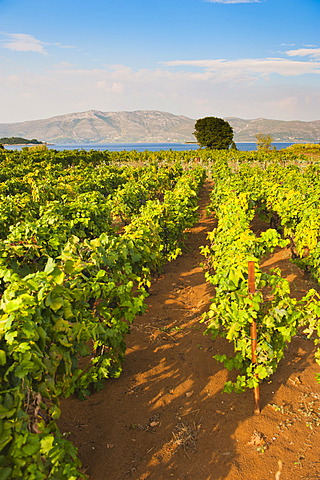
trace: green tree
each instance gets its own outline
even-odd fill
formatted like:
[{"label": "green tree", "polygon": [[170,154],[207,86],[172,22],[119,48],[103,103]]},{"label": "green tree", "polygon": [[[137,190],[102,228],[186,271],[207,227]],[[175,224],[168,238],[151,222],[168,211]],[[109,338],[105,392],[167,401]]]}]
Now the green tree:
[{"label": "green tree", "polygon": [[272,146],[273,138],[272,136],[268,134],[258,133],[256,134],[255,134],[257,146],[258,151],[269,151],[274,150],[274,147]]},{"label": "green tree", "polygon": [[33,139],[31,140],[20,137],[2,137],[4,138],[0,138],[0,143],[5,144],[11,145],[22,144],[42,144],[43,142]]},{"label": "green tree", "polygon": [[200,146],[215,149],[222,150],[229,149],[233,142],[233,130],[229,123],[221,118],[215,117],[204,117],[196,121],[194,134]]}]

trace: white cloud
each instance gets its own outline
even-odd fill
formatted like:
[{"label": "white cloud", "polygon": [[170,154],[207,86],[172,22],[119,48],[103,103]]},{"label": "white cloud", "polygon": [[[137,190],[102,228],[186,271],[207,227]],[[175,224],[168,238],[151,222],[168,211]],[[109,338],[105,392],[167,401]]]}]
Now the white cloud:
[{"label": "white cloud", "polygon": [[1,34],[7,38],[2,44],[3,47],[13,51],[26,52],[33,52],[43,54],[47,54],[45,47],[48,46],[54,46],[63,49],[71,49],[76,47],[69,45],[63,45],[60,43],[47,43],[37,39],[33,36],[29,34],[13,33],[15,34],[3,33]]},{"label": "white cloud", "polygon": [[21,82],[21,77],[17,75],[16,75],[12,74],[14,75],[9,75],[7,78],[7,80],[11,83],[16,83]]},{"label": "white cloud", "polygon": [[28,34],[20,34],[5,34],[8,39],[4,44],[5,48],[15,51],[26,52],[35,52],[43,54],[47,53],[44,47],[45,43]]},{"label": "white cloud", "polygon": [[74,68],[74,64],[70,62],[65,61],[61,61],[61,62],[53,66],[53,68],[59,70],[59,69],[63,69]]},{"label": "white cloud", "polygon": [[305,56],[313,58],[318,59],[320,60],[320,48],[302,48],[298,49],[285,51],[288,56],[299,56],[303,57]]},{"label": "white cloud", "polygon": [[71,45],[62,45],[62,44],[58,42],[59,43],[55,43],[51,45],[57,46],[63,49],[72,49],[76,48],[75,46]]},{"label": "white cloud", "polygon": [[124,87],[123,83],[119,82],[109,82],[105,80],[101,80],[96,82],[96,87],[104,91],[108,92],[112,92],[117,94],[121,93],[119,94],[123,93],[125,88]]},{"label": "white cloud", "polygon": [[320,74],[320,62],[310,61],[309,62],[279,58],[265,58],[263,59],[250,59],[228,60],[224,59],[190,60],[180,60],[164,62],[162,63],[169,67],[177,67],[181,66],[198,67],[204,69],[205,71],[217,74],[227,74],[237,76],[256,76],[263,77],[272,74],[277,74],[283,76],[296,76],[306,74]]},{"label": "white cloud", "polygon": [[[9,122],[43,118],[61,114],[94,109],[105,111],[138,110],[162,110],[195,118],[211,115],[220,117],[237,116],[244,118],[265,117],[269,118],[310,120],[319,119],[320,103],[320,89],[316,79],[306,87],[301,76],[298,85],[293,76],[310,71],[320,73],[320,63],[299,61],[276,59],[213,60],[168,62],[160,68],[135,70],[125,65],[115,65],[99,69],[78,69],[67,63],[58,65],[50,71],[43,71],[40,76],[26,71],[23,75],[0,75],[0,122]],[[275,82],[270,74],[279,72],[282,77]],[[183,68],[170,68],[180,64]]]}]

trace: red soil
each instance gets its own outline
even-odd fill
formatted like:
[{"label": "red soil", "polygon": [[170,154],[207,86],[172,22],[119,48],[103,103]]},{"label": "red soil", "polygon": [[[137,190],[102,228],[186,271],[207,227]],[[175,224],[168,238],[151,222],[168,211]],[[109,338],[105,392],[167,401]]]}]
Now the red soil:
[{"label": "red soil", "polygon": [[[165,268],[150,290],[147,313],[136,319],[127,340],[126,358],[121,378],[107,381],[104,389],[83,401],[73,398],[63,401],[60,427],[78,447],[84,470],[91,480],[300,480],[320,480],[320,460],[319,456],[320,432],[320,386],[314,378],[320,367],[314,362],[314,343],[301,336],[296,336],[288,347],[285,358],[271,379],[261,385],[261,414],[254,414],[253,395],[251,391],[240,394],[227,394],[222,392],[225,381],[235,377],[212,358],[215,353],[229,353],[231,348],[223,339],[212,340],[202,334],[206,327],[199,322],[202,313],[207,310],[214,292],[206,282],[200,263],[204,260],[198,248],[206,243],[206,235],[214,226],[213,220],[205,214],[210,187],[207,183],[203,189],[200,204],[200,222],[188,232],[185,253]],[[298,297],[314,285],[301,270],[289,261],[289,251],[284,248],[264,261],[264,267],[279,266],[292,285],[293,294]]]}]

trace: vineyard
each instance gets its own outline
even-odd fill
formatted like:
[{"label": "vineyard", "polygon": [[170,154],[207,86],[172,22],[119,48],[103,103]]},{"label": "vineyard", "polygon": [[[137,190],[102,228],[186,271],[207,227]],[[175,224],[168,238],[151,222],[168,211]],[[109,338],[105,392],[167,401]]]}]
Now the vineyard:
[{"label": "vineyard", "polygon": [[[191,406],[197,413],[192,422],[185,420],[182,411],[173,413],[178,421],[171,440],[166,443],[166,454],[154,451],[150,469],[135,466],[106,476],[111,466],[126,457],[127,447],[118,457],[116,444],[105,438],[103,451],[98,455],[89,435],[82,449],[77,435],[88,422],[87,404],[100,422],[106,418],[107,435],[115,417],[121,426],[119,395],[126,396],[134,411],[140,401],[137,385],[126,383],[126,371],[134,368],[139,356],[147,362],[139,335],[143,332],[160,368],[166,350],[178,344],[182,367],[187,368],[183,349],[199,353],[198,378],[208,380],[215,371],[223,383],[215,399],[230,406],[230,418],[242,398],[251,400],[249,419],[253,416],[252,390],[262,387],[261,416],[268,402],[283,416],[287,407],[273,403],[270,392],[263,398],[264,384],[271,387],[278,370],[290,356],[290,347],[298,340],[306,344],[313,363],[313,375],[309,378],[312,408],[305,423],[315,439],[320,421],[317,368],[320,353],[316,346],[319,338],[320,216],[318,207],[320,192],[320,164],[303,151],[288,150],[281,152],[156,152],[40,151],[27,149],[20,152],[0,151],[1,344],[0,349],[1,388],[0,479],[51,480],[104,479],[119,480],[128,476],[136,479],[159,478],[192,479],[195,475],[181,474],[171,459],[176,448],[192,463],[193,448],[201,438],[201,403],[193,403],[204,396],[186,374],[180,378],[176,364],[170,390],[163,384],[149,405],[150,417],[142,419],[141,411],[125,430],[126,437],[142,435],[156,433],[162,422],[160,413],[172,400],[161,403],[160,397],[178,394],[181,409]],[[207,281],[202,291],[190,286],[183,305],[169,299],[157,303],[156,291],[180,263],[186,277],[192,271],[197,284]],[[265,268],[269,259],[283,251],[290,252],[292,269],[309,279],[297,293],[281,268]],[[238,473],[229,477],[228,453],[218,459],[212,450],[213,465],[223,459],[220,476],[203,471],[198,479],[249,478]],[[257,455],[265,455],[272,442],[256,431],[256,438],[249,438]],[[287,476],[280,463],[264,478],[318,478],[320,469],[308,476]],[[84,416],[71,435],[67,434],[74,411],[82,408]],[[255,293],[248,292],[248,261],[255,264]],[[90,465],[90,456],[96,463],[109,461],[103,473]],[[198,231],[200,198],[200,221],[210,224],[206,231]],[[144,373],[138,369],[133,377],[151,389],[142,378]],[[255,321],[257,325],[257,338],[253,340],[250,328]],[[181,272],[172,288],[180,293]],[[156,476],[157,467],[163,463],[167,468]],[[254,362],[252,356],[252,340],[256,342]],[[190,235],[194,235],[194,243],[187,246]],[[157,379],[157,366],[150,381]],[[250,478],[262,480],[261,474]],[[148,454],[155,448],[151,442]]]}]

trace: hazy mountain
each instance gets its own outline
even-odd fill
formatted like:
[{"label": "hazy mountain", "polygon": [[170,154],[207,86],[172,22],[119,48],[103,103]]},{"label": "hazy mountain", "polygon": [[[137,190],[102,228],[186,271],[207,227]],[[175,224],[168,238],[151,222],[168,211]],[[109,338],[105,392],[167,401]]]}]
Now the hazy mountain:
[{"label": "hazy mountain", "polygon": [[[193,135],[195,120],[184,116],[158,111],[106,112],[91,110],[86,112],[67,114],[40,120],[0,124],[0,137],[6,137],[17,136],[27,138],[35,138],[41,141],[60,144],[75,143],[167,143],[196,141]],[[320,142],[320,120],[311,122],[271,120],[262,118],[250,120],[232,117],[225,118],[234,129],[236,142],[256,142],[255,133],[270,134],[275,141],[302,142]]]},{"label": "hazy mountain", "polygon": [[156,111],[112,112],[91,111],[68,114],[41,120],[7,124],[0,124],[0,137],[9,136],[22,136],[26,138],[37,138],[38,140],[61,144],[72,143],[139,143],[176,142],[195,141],[193,134],[195,120],[182,116],[177,116],[169,113]]},{"label": "hazy mountain", "polygon": [[235,135],[235,141],[238,142],[256,141],[255,134],[259,133],[270,134],[273,138],[275,142],[313,142],[317,143],[320,142],[320,120],[307,122],[303,121],[284,121],[259,118],[260,119],[247,120],[233,117],[225,118],[233,128]]}]

